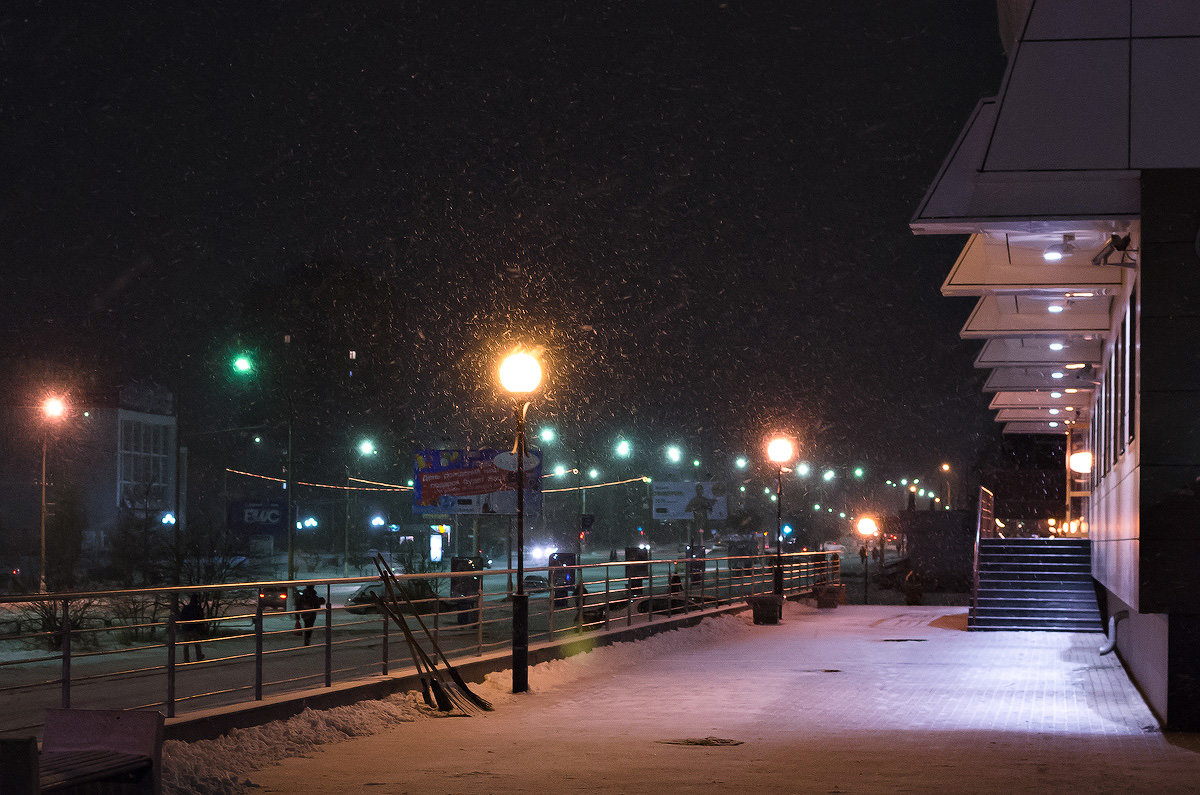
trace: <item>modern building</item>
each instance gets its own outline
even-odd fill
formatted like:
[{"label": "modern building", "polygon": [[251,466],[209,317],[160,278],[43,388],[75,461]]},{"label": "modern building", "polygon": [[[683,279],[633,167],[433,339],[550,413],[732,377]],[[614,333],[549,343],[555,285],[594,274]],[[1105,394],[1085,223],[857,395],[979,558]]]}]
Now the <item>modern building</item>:
[{"label": "modern building", "polygon": [[37,555],[41,508],[40,481],[44,441],[47,509],[50,514],[66,499],[76,500],[84,518],[83,549],[92,552],[104,551],[110,534],[123,522],[159,523],[172,520],[177,483],[177,426],[171,392],[152,384],[136,383],[95,395],[65,394],[66,411],[60,418],[45,418],[40,405],[6,406],[6,422],[2,437],[5,454],[0,466],[0,524],[5,530],[5,554],[28,559]]},{"label": "modern building", "polygon": [[[1100,587],[1102,611],[1118,621],[1117,652],[1157,716],[1168,729],[1200,730],[1200,345],[1200,9],[1190,0],[1023,0],[997,4],[1008,63],[998,94],[979,101],[911,222],[914,233],[967,235],[966,243],[942,287],[944,295],[979,297],[960,335],[983,342],[975,366],[990,370],[985,386],[1005,433],[1063,434],[1070,454],[1091,453],[1090,474],[1072,475],[1063,519],[1091,541],[1091,572]],[[1077,469],[1088,471],[1085,455],[1073,458]]]}]

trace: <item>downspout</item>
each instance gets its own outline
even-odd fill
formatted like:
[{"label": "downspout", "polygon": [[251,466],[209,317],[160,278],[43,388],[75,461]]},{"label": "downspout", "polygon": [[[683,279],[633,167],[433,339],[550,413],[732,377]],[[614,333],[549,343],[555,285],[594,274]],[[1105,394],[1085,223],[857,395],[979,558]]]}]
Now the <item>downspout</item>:
[{"label": "downspout", "polygon": [[1120,620],[1128,618],[1129,614],[1128,611],[1121,611],[1109,617],[1107,637],[1109,638],[1105,645],[1098,650],[1100,656],[1106,655],[1114,651],[1117,645],[1117,625]]}]

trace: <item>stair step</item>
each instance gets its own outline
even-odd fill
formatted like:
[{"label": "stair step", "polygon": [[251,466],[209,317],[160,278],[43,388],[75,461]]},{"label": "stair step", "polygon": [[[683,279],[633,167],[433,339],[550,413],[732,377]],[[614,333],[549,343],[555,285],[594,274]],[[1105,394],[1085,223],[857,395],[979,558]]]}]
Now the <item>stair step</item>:
[{"label": "stair step", "polygon": [[1028,564],[1033,563],[1045,564],[1050,563],[1057,563],[1090,565],[1090,555],[1076,555],[1041,553],[1019,554],[990,552],[986,554],[981,553],[979,562],[1010,563]]},{"label": "stair step", "polygon": [[1042,631],[1073,632],[1102,633],[1099,624],[1095,626],[1086,626],[1051,624],[1040,625],[1008,624],[984,625],[971,624],[968,628],[972,631]]},{"label": "stair step", "polygon": [[978,599],[1028,599],[1032,600],[1047,599],[1081,600],[1089,602],[1094,602],[1094,592],[1092,588],[1073,590],[1058,588],[1033,589],[1019,588],[981,588],[978,592]]},{"label": "stair step", "polygon": [[977,601],[980,608],[1005,609],[1083,609],[1093,611],[1097,611],[1095,600],[1083,597],[1077,598],[1033,598],[1011,597],[995,597],[988,595],[980,594]]}]

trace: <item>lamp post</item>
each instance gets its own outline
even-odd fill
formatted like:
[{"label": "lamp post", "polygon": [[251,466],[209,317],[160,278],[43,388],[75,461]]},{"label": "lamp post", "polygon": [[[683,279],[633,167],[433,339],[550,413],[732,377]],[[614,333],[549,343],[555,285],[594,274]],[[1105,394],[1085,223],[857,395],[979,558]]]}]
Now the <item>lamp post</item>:
[{"label": "lamp post", "polygon": [[543,370],[535,355],[518,348],[508,355],[499,365],[499,379],[503,388],[517,398],[516,413],[516,442],[514,446],[517,476],[517,576],[516,591],[513,596],[512,637],[512,687],[514,693],[526,692],[528,688],[528,596],[524,588],[524,509],[526,437],[526,416],[530,403],[526,398],[539,387]]},{"label": "lamp post", "polygon": [[[878,526],[874,519],[867,517],[863,517],[857,521],[857,530],[864,539],[864,547],[868,539],[879,532]],[[864,605],[869,603],[868,589],[869,577],[869,561],[870,557],[868,554],[864,562]],[[881,562],[882,560],[882,536],[880,533],[880,538]]]},{"label": "lamp post", "polygon": [[782,531],[782,475],[786,464],[790,462],[795,455],[795,448],[791,440],[785,437],[776,437],[769,442],[767,450],[768,459],[777,465],[777,487],[776,496],[777,518],[777,530],[776,541],[777,545],[776,564],[774,575],[774,592],[778,597],[783,595]]},{"label": "lamp post", "polygon": [[[46,489],[46,478],[48,438],[48,426],[43,426],[42,443],[40,515],[40,550],[39,593],[46,593],[46,528],[47,512]],[[62,418],[66,410],[66,406],[62,398],[52,397],[44,401],[42,408],[47,421],[56,421]]]},{"label": "lamp post", "polygon": [[950,508],[951,506],[951,494],[950,477],[951,467],[949,463],[942,463],[940,467],[945,476],[946,494],[945,507]]}]

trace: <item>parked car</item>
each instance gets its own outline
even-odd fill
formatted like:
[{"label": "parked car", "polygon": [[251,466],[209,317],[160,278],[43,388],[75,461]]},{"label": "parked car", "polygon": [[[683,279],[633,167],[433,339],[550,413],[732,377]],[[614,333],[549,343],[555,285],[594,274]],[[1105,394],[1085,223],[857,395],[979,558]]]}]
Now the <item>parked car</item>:
[{"label": "parked car", "polygon": [[379,612],[379,608],[376,602],[380,597],[386,599],[386,589],[382,582],[365,583],[348,598],[346,604],[347,612],[358,615]]},{"label": "parked car", "polygon": [[529,593],[540,593],[550,591],[550,584],[547,577],[540,575],[526,575],[523,582],[525,591]]},{"label": "parked car", "polygon": [[258,603],[264,611],[270,609],[280,611],[285,610],[287,606],[288,594],[288,589],[284,586],[269,586],[260,589],[258,593]]}]

